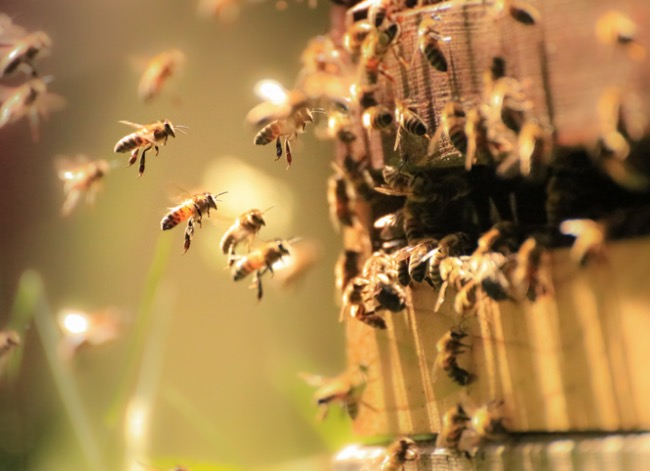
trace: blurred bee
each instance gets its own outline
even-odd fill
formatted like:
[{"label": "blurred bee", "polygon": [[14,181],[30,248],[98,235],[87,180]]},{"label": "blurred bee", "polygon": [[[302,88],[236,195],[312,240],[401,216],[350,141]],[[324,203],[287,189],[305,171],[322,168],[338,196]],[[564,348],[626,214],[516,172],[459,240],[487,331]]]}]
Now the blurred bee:
[{"label": "blurred bee", "polygon": [[337,172],[328,179],[328,191],[327,196],[331,221],[336,230],[340,230],[341,226],[351,227],[358,223],[357,216],[353,206],[353,199],[348,188],[347,181],[342,174]]},{"label": "blurred bee", "polygon": [[304,374],[300,375],[304,381],[311,386],[317,388],[314,397],[319,408],[319,412],[317,416],[317,420],[322,421],[327,417],[330,405],[334,403],[339,403],[348,414],[352,420],[356,419],[360,405],[371,407],[361,400],[368,381],[368,366],[361,364],[356,368],[352,368],[338,376],[331,378],[326,378],[318,375]]},{"label": "blurred bee", "polygon": [[[382,248],[387,253],[397,249],[400,253],[393,254],[397,259],[399,265],[404,260],[408,271],[408,253],[412,250],[408,247],[403,247],[406,243],[406,235],[404,231],[404,212],[401,208],[400,210],[388,214],[376,220],[373,225],[375,229],[379,229],[379,239],[383,241]],[[411,277],[406,273],[407,279],[406,284],[402,283],[404,286],[408,285]]]},{"label": "blurred bee", "polygon": [[419,115],[417,113],[416,107],[410,99],[406,99],[402,100],[396,99],[395,117],[398,128],[397,130],[394,150],[397,150],[400,142],[403,131],[411,135],[419,137],[423,137],[429,140],[430,138],[427,133],[427,126],[423,118]]},{"label": "blurred bee", "polygon": [[[450,41],[451,37],[445,37],[439,34],[435,28],[440,18],[427,16],[422,18],[419,24],[417,34],[417,47],[430,65],[435,69],[441,72],[447,72],[448,68],[448,63],[445,55],[443,51],[443,44]],[[414,54],[413,61],[417,57]]]},{"label": "blurred bee", "polygon": [[443,134],[447,136],[455,148],[464,155],[467,151],[468,143],[468,138],[465,131],[466,127],[466,114],[461,103],[457,101],[448,101],[440,114],[440,123],[430,141],[428,152],[428,156],[436,152],[441,138]]},{"label": "blurred bee", "polygon": [[138,95],[141,100],[146,103],[158,97],[168,79],[175,75],[185,62],[185,56],[183,52],[178,49],[170,49],[159,54],[150,59],[140,80],[138,87]]},{"label": "blurred bee", "polygon": [[469,238],[466,233],[451,233],[439,240],[438,246],[432,252],[430,257],[427,278],[427,282],[437,289],[441,288],[443,281],[440,272],[440,265],[443,260],[449,257],[457,257],[467,253],[470,243]]},{"label": "blurred bee", "polygon": [[510,221],[502,221],[497,223],[489,230],[479,237],[476,250],[472,254],[473,257],[479,257],[487,254],[491,251],[496,251],[507,255],[516,251],[519,244],[518,234],[518,230],[515,224]]},{"label": "blurred bee", "polygon": [[457,356],[467,351],[466,350],[469,346],[461,342],[468,334],[458,328],[453,328],[440,338],[436,344],[436,348],[438,352],[436,359],[435,367],[441,369],[446,373],[448,377],[461,386],[465,386],[471,383],[474,379],[473,375],[458,365]]},{"label": "blurred bee", "polygon": [[197,9],[199,15],[208,18],[215,18],[224,23],[229,23],[234,21],[239,17],[241,0],[200,0]]},{"label": "blurred bee", "polygon": [[560,231],[564,234],[574,236],[576,239],[571,249],[570,256],[583,267],[592,259],[601,261],[605,259],[605,243],[607,235],[607,230],[605,225],[599,222],[588,219],[570,219],[562,222],[559,227]]},{"label": "blurred bee", "polygon": [[490,401],[472,413],[471,422],[472,429],[484,440],[497,440],[501,439],[507,434],[507,430],[504,424],[505,419],[500,409],[503,407],[503,401]]},{"label": "blurred bee", "polygon": [[489,101],[494,117],[499,120],[508,128],[516,133],[519,133],[525,121],[525,113],[530,110],[532,106],[531,102],[527,99],[524,91],[523,84],[516,79],[511,77],[503,77],[495,81]]},{"label": "blurred bee", "polygon": [[343,45],[352,57],[357,57],[360,53],[363,42],[373,28],[373,25],[367,20],[362,20],[352,23],[347,29],[343,38]]},{"label": "blurred bee", "polygon": [[357,138],[349,113],[337,110],[333,110],[328,113],[328,132],[330,137],[338,139],[341,143],[345,144],[349,147]]},{"label": "blurred bee", "polygon": [[392,196],[412,196],[412,189],[415,177],[410,173],[386,164],[382,170],[382,176],[385,184],[381,186],[375,187],[375,191]]},{"label": "blurred bee", "polygon": [[[512,263],[512,259],[498,252],[492,252],[471,261],[472,269],[474,273],[474,283],[481,287],[484,293],[492,299],[498,301],[509,299],[510,283],[504,273],[506,267]],[[463,307],[467,309],[474,306],[471,304],[463,303]],[[456,308],[457,312],[463,312]],[[475,296],[473,300],[475,303]]]},{"label": "blurred bee", "polygon": [[128,162],[128,166],[132,165],[136,162],[140,149],[142,149],[139,164],[139,171],[138,176],[142,175],[145,169],[145,156],[147,151],[153,148],[158,156],[159,150],[159,145],[166,145],[169,136],[176,138],[175,131],[179,131],[185,134],[186,126],[180,125],[173,125],[169,120],[165,119],[151,124],[143,125],[123,120],[118,122],[136,128],[136,131],[120,139],[116,144],[114,148],[114,153],[122,153],[131,151],[131,155]]},{"label": "blurred bee", "polygon": [[240,215],[224,234],[221,239],[220,243],[220,247],[223,253],[228,255],[228,266],[230,267],[234,260],[233,258],[237,245],[243,242],[247,242],[249,252],[252,244],[255,237],[265,223],[263,216],[266,211],[262,211],[258,209],[252,209]]},{"label": "blurred bee", "polygon": [[336,287],[339,292],[345,290],[351,280],[360,274],[360,270],[359,268],[361,255],[360,251],[347,249],[342,251],[337,260],[335,267],[335,281]]},{"label": "blurred bee", "polygon": [[0,332],[0,359],[4,358],[8,353],[20,345],[21,343],[20,335],[16,331],[12,330],[4,330]]},{"label": "blurred bee", "polygon": [[364,128],[368,131],[375,130],[382,131],[387,129],[392,125],[394,120],[390,109],[383,105],[375,105],[364,110],[362,114],[362,123]]},{"label": "blurred bee", "polygon": [[187,219],[187,224],[184,235],[183,255],[189,249],[195,229],[195,222],[200,228],[202,225],[202,218],[204,213],[209,217],[211,208],[217,211],[217,202],[221,202],[217,197],[228,192],[223,192],[216,195],[206,192],[205,193],[192,195],[176,206],[172,208],[161,220],[161,227],[162,231],[171,229]]},{"label": "blurred bee", "polygon": [[601,43],[608,45],[618,45],[625,48],[630,58],[639,61],[645,60],[646,50],[638,41],[638,27],[631,19],[620,12],[616,11],[608,11],[599,17],[596,23],[596,36]]},{"label": "blurred bee", "polygon": [[397,471],[404,470],[404,465],[408,462],[414,462],[419,460],[420,456],[420,452],[415,441],[407,437],[403,437],[394,441],[386,450],[387,455],[383,461],[381,467],[381,471]]},{"label": "blurred bee", "polygon": [[249,111],[246,117],[247,122],[256,126],[263,126],[277,120],[283,120],[291,118],[294,114],[305,108],[309,108],[309,98],[303,90],[299,89],[288,90],[281,84],[274,80],[266,79],[258,82],[254,88],[255,94],[263,100]]},{"label": "blurred bee", "polygon": [[[507,177],[514,176],[518,170],[519,174],[526,177],[535,176],[541,174],[542,164],[549,164],[551,151],[550,134],[535,121],[531,119],[526,119],[518,133],[517,144],[516,149],[507,156],[498,166],[497,171],[499,175]],[[518,168],[515,164],[519,163]]]},{"label": "blurred bee", "polygon": [[436,313],[444,302],[447,288],[450,284],[459,293],[466,284],[474,282],[474,275],[471,270],[469,265],[471,257],[463,256],[458,257],[446,257],[441,260],[439,264],[439,271],[442,282],[438,295],[438,299],[434,310]]},{"label": "blurred bee", "polygon": [[547,294],[552,290],[551,285],[546,283],[541,279],[540,272],[544,260],[547,256],[545,247],[534,237],[530,237],[522,243],[516,257],[516,263],[512,273],[512,282],[518,292],[528,298],[529,300],[534,301],[540,296]]},{"label": "blurred bee", "polygon": [[276,120],[263,127],[255,136],[254,141],[254,145],[267,145],[275,140],[276,144],[276,160],[282,157],[283,151],[281,138],[284,138],[284,151],[286,155],[286,160],[289,168],[292,162],[292,155],[290,141],[296,139],[299,133],[304,132],[307,124],[314,123],[313,112],[317,110],[311,110],[307,108],[302,108],[294,113],[290,118]]},{"label": "blurred bee", "polygon": [[[314,240],[300,240],[289,247],[290,252],[289,257],[274,265],[274,269],[277,270],[275,277],[282,287],[286,288],[297,283],[322,257],[323,251],[322,245],[318,242]],[[278,267],[281,262],[282,266]]]},{"label": "blurred bee", "polygon": [[468,427],[471,419],[460,404],[459,404],[446,411],[442,418],[442,427],[435,446],[450,449],[458,449],[461,437],[463,433]]},{"label": "blurred bee", "polygon": [[64,309],[57,314],[57,322],[63,334],[60,343],[60,351],[66,360],[70,360],[82,346],[98,346],[116,339],[120,334],[124,326],[125,321],[122,313],[114,308],[107,308],[92,312],[86,312],[78,310]]},{"label": "blurred bee", "polygon": [[64,185],[63,189],[65,197],[62,209],[62,216],[68,216],[78,203],[81,197],[85,195],[86,204],[93,205],[97,193],[100,188],[101,182],[110,169],[109,163],[105,160],[91,161],[85,161],[85,157],[81,156],[76,164],[71,164],[67,159],[61,158],[56,159],[58,170],[58,175]]},{"label": "blurred bee", "polygon": [[486,116],[480,107],[470,109],[466,114],[464,132],[466,141],[465,162],[465,167],[468,172],[477,161],[477,150],[479,146],[487,144],[488,132]]},{"label": "blurred bee", "polygon": [[384,273],[379,273],[373,277],[371,294],[373,298],[378,304],[377,310],[384,309],[394,312],[399,312],[405,309],[407,305],[407,297],[406,292],[396,280]]},{"label": "blurred bee", "polygon": [[[396,43],[401,31],[398,23],[393,23],[386,27],[381,29],[373,29],[365,38],[361,47],[361,69],[365,75],[365,80],[367,84],[372,85],[377,84],[380,73],[392,82],[395,80],[385,71],[384,60],[386,53],[390,50],[394,51],[393,47]],[[399,59],[396,52],[394,52],[395,56]]]},{"label": "blurred bee", "polygon": [[11,18],[4,14],[0,14],[0,79],[5,78],[18,70],[22,71],[27,75],[34,77],[38,75],[35,67],[35,63],[42,58],[49,55],[52,45],[52,40],[45,32],[41,31],[29,33],[23,28],[17,25],[13,24]]},{"label": "blurred bee", "polygon": [[259,248],[243,256],[236,256],[232,265],[232,276],[234,281],[239,281],[254,272],[253,286],[257,286],[257,299],[261,300],[263,296],[263,289],[261,280],[261,276],[267,272],[273,273],[273,264],[279,261],[285,256],[290,255],[289,247],[292,241],[277,239],[273,241],[267,242]]},{"label": "blurred bee", "polygon": [[507,13],[516,21],[525,25],[534,25],[539,23],[541,15],[538,9],[536,8],[527,1],[523,0],[495,0],[494,7],[497,13],[503,13],[507,8]]},{"label": "blurred bee", "polygon": [[0,129],[19,120],[24,117],[28,118],[30,126],[33,141],[38,141],[40,136],[39,127],[40,118],[47,118],[50,112],[58,110],[65,106],[65,101],[62,97],[47,90],[47,84],[52,80],[49,76],[42,79],[38,78],[32,79],[17,87],[12,87],[0,86],[0,100],[2,104],[0,107]]}]

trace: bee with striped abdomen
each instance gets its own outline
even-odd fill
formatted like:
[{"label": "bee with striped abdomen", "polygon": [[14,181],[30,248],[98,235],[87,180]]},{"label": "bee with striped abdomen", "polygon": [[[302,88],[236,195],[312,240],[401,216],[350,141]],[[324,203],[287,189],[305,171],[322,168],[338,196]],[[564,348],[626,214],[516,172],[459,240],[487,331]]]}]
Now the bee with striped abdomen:
[{"label": "bee with striped abdomen", "polygon": [[23,28],[17,25],[13,24],[11,18],[5,14],[0,14],[0,79],[4,78],[18,70],[22,70],[26,74],[33,77],[38,76],[35,66],[36,61],[48,55],[52,46],[51,38],[44,31],[38,31],[29,33]]},{"label": "bee with striped abdomen", "polygon": [[436,31],[435,27],[439,19],[435,17],[426,16],[422,18],[419,24],[417,34],[417,46],[422,55],[426,58],[427,62],[435,69],[441,72],[446,72],[448,69],[448,62],[442,48],[444,43],[449,42],[452,38],[442,36]]},{"label": "bee with striped abdomen", "polygon": [[465,130],[466,126],[466,114],[462,104],[458,101],[453,100],[446,103],[440,115],[440,123],[429,144],[428,155],[432,155],[437,149],[443,134],[447,136],[455,148],[464,155],[467,152],[468,140]]},{"label": "bee with striped abdomen", "polygon": [[127,165],[132,166],[136,161],[141,148],[142,152],[140,157],[138,177],[142,175],[145,169],[145,156],[147,151],[153,148],[158,156],[159,150],[159,145],[166,145],[169,136],[176,137],[175,130],[185,133],[187,127],[182,125],[173,125],[169,120],[165,119],[152,124],[143,125],[123,120],[118,122],[136,128],[136,131],[120,139],[116,144],[114,148],[114,153],[122,153],[132,151]]},{"label": "bee with striped abdomen", "polygon": [[86,161],[84,156],[76,158],[79,161],[74,164],[68,162],[67,159],[61,158],[57,160],[58,174],[64,185],[63,189],[65,197],[62,209],[62,216],[68,216],[76,206],[83,195],[85,195],[86,203],[91,206],[101,185],[101,182],[110,169],[109,163],[105,160],[91,161]]},{"label": "bee with striped abdomen", "polygon": [[473,382],[474,376],[466,370],[458,365],[458,361],[457,357],[461,354],[466,352],[469,346],[461,342],[468,334],[458,328],[452,328],[440,338],[436,344],[436,348],[438,352],[435,363],[435,368],[440,368],[446,373],[448,377],[461,386],[465,386]]},{"label": "bee with striped abdomen", "polygon": [[166,82],[178,72],[185,62],[185,56],[183,52],[178,49],[169,49],[155,56],[148,61],[146,68],[140,80],[138,87],[138,96],[144,103],[149,102],[159,96]]},{"label": "bee with striped abdomen", "polygon": [[289,168],[292,162],[292,154],[290,141],[296,139],[298,135],[304,131],[307,124],[314,122],[313,112],[318,110],[313,110],[305,107],[298,110],[289,117],[285,119],[278,119],[273,121],[262,128],[255,136],[254,141],[254,145],[266,145],[274,141],[276,144],[276,160],[283,156],[283,146],[281,140],[284,137],[284,154]]},{"label": "bee with striped abdomen", "polygon": [[436,446],[439,447],[451,449],[458,449],[461,437],[463,433],[469,426],[471,420],[460,403],[446,411],[442,418],[442,429],[437,439]]},{"label": "bee with striped abdomen", "polygon": [[234,263],[231,264],[233,281],[239,281],[254,272],[253,284],[257,289],[257,299],[260,300],[263,296],[263,289],[261,280],[261,276],[267,272],[273,273],[273,264],[279,261],[285,256],[290,255],[289,248],[291,241],[277,239],[273,241],[267,242],[259,248],[243,256],[234,256]]},{"label": "bee with striped abdomen", "polygon": [[183,253],[187,252],[190,246],[192,237],[195,229],[195,222],[200,228],[202,224],[202,218],[204,213],[209,217],[211,208],[217,211],[217,202],[220,201],[217,197],[228,192],[223,192],[216,195],[206,192],[205,193],[192,195],[178,205],[174,207],[165,215],[161,221],[161,230],[167,230],[172,229],[180,223],[187,220],[187,225],[185,231],[184,248]]},{"label": "bee with striped abdomen", "polygon": [[233,258],[237,245],[245,241],[248,241],[248,249],[250,252],[250,247],[256,235],[265,224],[263,216],[266,211],[262,211],[258,209],[253,209],[244,213],[237,218],[234,223],[224,234],[220,242],[220,247],[223,253],[228,255],[228,266],[231,266],[235,258]]},{"label": "bee with striped abdomen", "polygon": [[381,467],[381,471],[403,471],[406,463],[418,461],[420,457],[420,453],[417,445],[415,441],[407,437],[403,437],[394,441],[386,450],[387,455],[383,461]]},{"label": "bee with striped abdomen", "polygon": [[427,126],[423,118],[418,114],[415,106],[410,99],[406,99],[402,100],[396,99],[395,116],[398,129],[397,128],[394,150],[397,150],[401,139],[402,133],[406,132],[410,135],[430,139],[427,133]]},{"label": "bee with striped abdomen", "polygon": [[382,131],[387,129],[392,125],[394,120],[391,111],[386,106],[378,104],[365,109],[362,114],[362,122],[363,126],[367,131],[376,130]]}]

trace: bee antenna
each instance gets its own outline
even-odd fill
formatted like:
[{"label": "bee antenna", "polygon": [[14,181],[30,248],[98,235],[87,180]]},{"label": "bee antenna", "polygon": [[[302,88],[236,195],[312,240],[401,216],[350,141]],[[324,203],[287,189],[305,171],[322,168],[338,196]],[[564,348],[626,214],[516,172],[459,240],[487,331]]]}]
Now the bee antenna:
[{"label": "bee antenna", "polygon": [[264,214],[272,209],[277,205],[275,204],[274,204],[263,211],[262,214]]},{"label": "bee antenna", "polygon": [[184,125],[173,125],[173,129],[176,130],[177,130],[186,135],[187,135],[188,126]]},{"label": "bee antenna", "polygon": [[216,199],[220,196],[224,194],[228,193],[228,191],[224,191],[224,192],[219,193],[215,195],[214,196],[215,200]]},{"label": "bee antenna", "polygon": [[292,245],[302,240],[304,238],[300,237],[294,237],[292,238],[287,240],[287,244],[289,245]]}]

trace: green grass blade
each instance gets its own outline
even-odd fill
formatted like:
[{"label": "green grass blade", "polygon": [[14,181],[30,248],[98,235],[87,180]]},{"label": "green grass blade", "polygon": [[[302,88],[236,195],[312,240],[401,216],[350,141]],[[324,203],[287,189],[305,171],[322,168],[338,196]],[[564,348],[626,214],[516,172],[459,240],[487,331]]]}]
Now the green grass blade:
[{"label": "green grass blade", "polygon": [[104,470],[100,451],[81,398],[68,364],[62,362],[59,353],[59,348],[60,335],[47,301],[40,276],[36,272],[28,271],[22,276],[20,290],[26,298],[34,301],[34,318],[37,330],[42,342],[45,355],[61,398],[85,458],[91,470]]}]

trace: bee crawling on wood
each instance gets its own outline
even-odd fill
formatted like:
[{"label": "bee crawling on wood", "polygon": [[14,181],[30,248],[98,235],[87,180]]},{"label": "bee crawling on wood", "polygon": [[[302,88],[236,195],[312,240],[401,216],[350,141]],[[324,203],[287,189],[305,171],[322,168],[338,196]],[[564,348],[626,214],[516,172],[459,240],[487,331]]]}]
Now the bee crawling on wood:
[{"label": "bee crawling on wood", "polygon": [[[448,62],[445,54],[443,50],[443,45],[451,40],[451,37],[444,37],[435,30],[440,21],[439,17],[426,16],[422,18],[419,24],[417,34],[417,47],[421,53],[432,67],[438,71],[443,72],[447,72],[448,68]],[[416,56],[414,53],[412,64]]]},{"label": "bee crawling on wood", "polygon": [[116,144],[114,148],[114,153],[122,153],[132,151],[127,166],[133,165],[136,161],[140,150],[142,149],[142,153],[140,157],[138,178],[144,173],[146,152],[153,148],[158,156],[159,150],[159,145],[166,145],[168,137],[176,137],[175,131],[179,131],[185,134],[188,126],[180,125],[173,125],[169,120],[165,119],[151,124],[143,125],[122,120],[120,123],[136,128],[136,131],[120,139]]},{"label": "bee crawling on wood", "polygon": [[420,451],[415,441],[407,437],[399,438],[389,445],[386,451],[387,455],[383,461],[381,467],[381,471],[403,471],[406,463],[419,461],[420,455]]},{"label": "bee crawling on wood", "polygon": [[446,135],[457,150],[463,154],[467,153],[468,143],[468,138],[465,130],[467,118],[462,104],[458,101],[452,100],[445,105],[440,116],[440,123],[431,139],[429,143],[427,154],[432,156],[437,150],[442,136]]},{"label": "bee crawling on wood", "polygon": [[183,255],[189,249],[195,229],[195,222],[200,228],[202,225],[202,219],[204,212],[209,218],[211,209],[217,210],[217,202],[219,202],[218,196],[228,192],[223,192],[216,195],[206,192],[205,193],[192,195],[173,208],[165,215],[161,221],[161,230],[167,230],[172,229],[180,223],[187,220],[187,224],[184,237],[184,246]]},{"label": "bee crawling on wood", "polygon": [[290,256],[289,246],[298,239],[288,240],[277,239],[273,241],[267,242],[259,248],[248,253],[242,256],[235,256],[231,265],[233,281],[239,281],[254,272],[253,286],[257,287],[257,299],[261,300],[263,296],[263,290],[261,278],[267,271],[273,273],[273,264],[280,261],[285,256]]},{"label": "bee crawling on wood", "polygon": [[317,388],[314,397],[319,408],[319,412],[317,416],[317,420],[322,421],[327,417],[330,405],[334,403],[339,403],[353,421],[357,417],[360,404],[372,409],[372,407],[361,400],[368,381],[368,365],[361,364],[355,368],[351,368],[338,376],[331,378],[326,378],[320,375],[306,374],[300,374],[301,378],[309,385]]},{"label": "bee crawling on wood", "polygon": [[471,413],[471,427],[478,435],[482,440],[498,440],[503,438],[508,432],[504,423],[506,420],[503,414],[503,410],[504,401],[500,401],[492,400]]},{"label": "bee crawling on wood", "polygon": [[386,323],[382,316],[378,315],[375,310],[370,310],[365,306],[369,296],[368,291],[372,288],[371,281],[361,276],[356,276],[350,280],[345,289],[343,295],[343,303],[340,316],[340,321],[343,321],[346,311],[349,311],[350,317],[374,328],[382,330],[386,329]]},{"label": "bee crawling on wood", "polygon": [[463,339],[469,335],[459,328],[452,328],[439,339],[436,344],[436,348],[438,352],[434,368],[439,368],[443,370],[449,378],[459,385],[465,386],[471,383],[476,377],[458,365],[457,358],[459,355],[466,352],[469,345],[463,343]]},{"label": "bee crawling on wood", "polygon": [[240,243],[247,242],[249,252],[252,242],[257,234],[265,224],[264,213],[269,210],[263,211],[257,209],[253,209],[244,213],[237,218],[234,223],[224,234],[220,242],[220,247],[223,253],[228,255],[228,266],[230,267],[234,261],[235,250]]},{"label": "bee crawling on wood", "polygon": [[436,445],[438,447],[458,450],[462,434],[468,427],[471,421],[471,419],[466,412],[461,404],[457,404],[445,412],[442,418],[442,426],[441,431],[437,438]]}]

